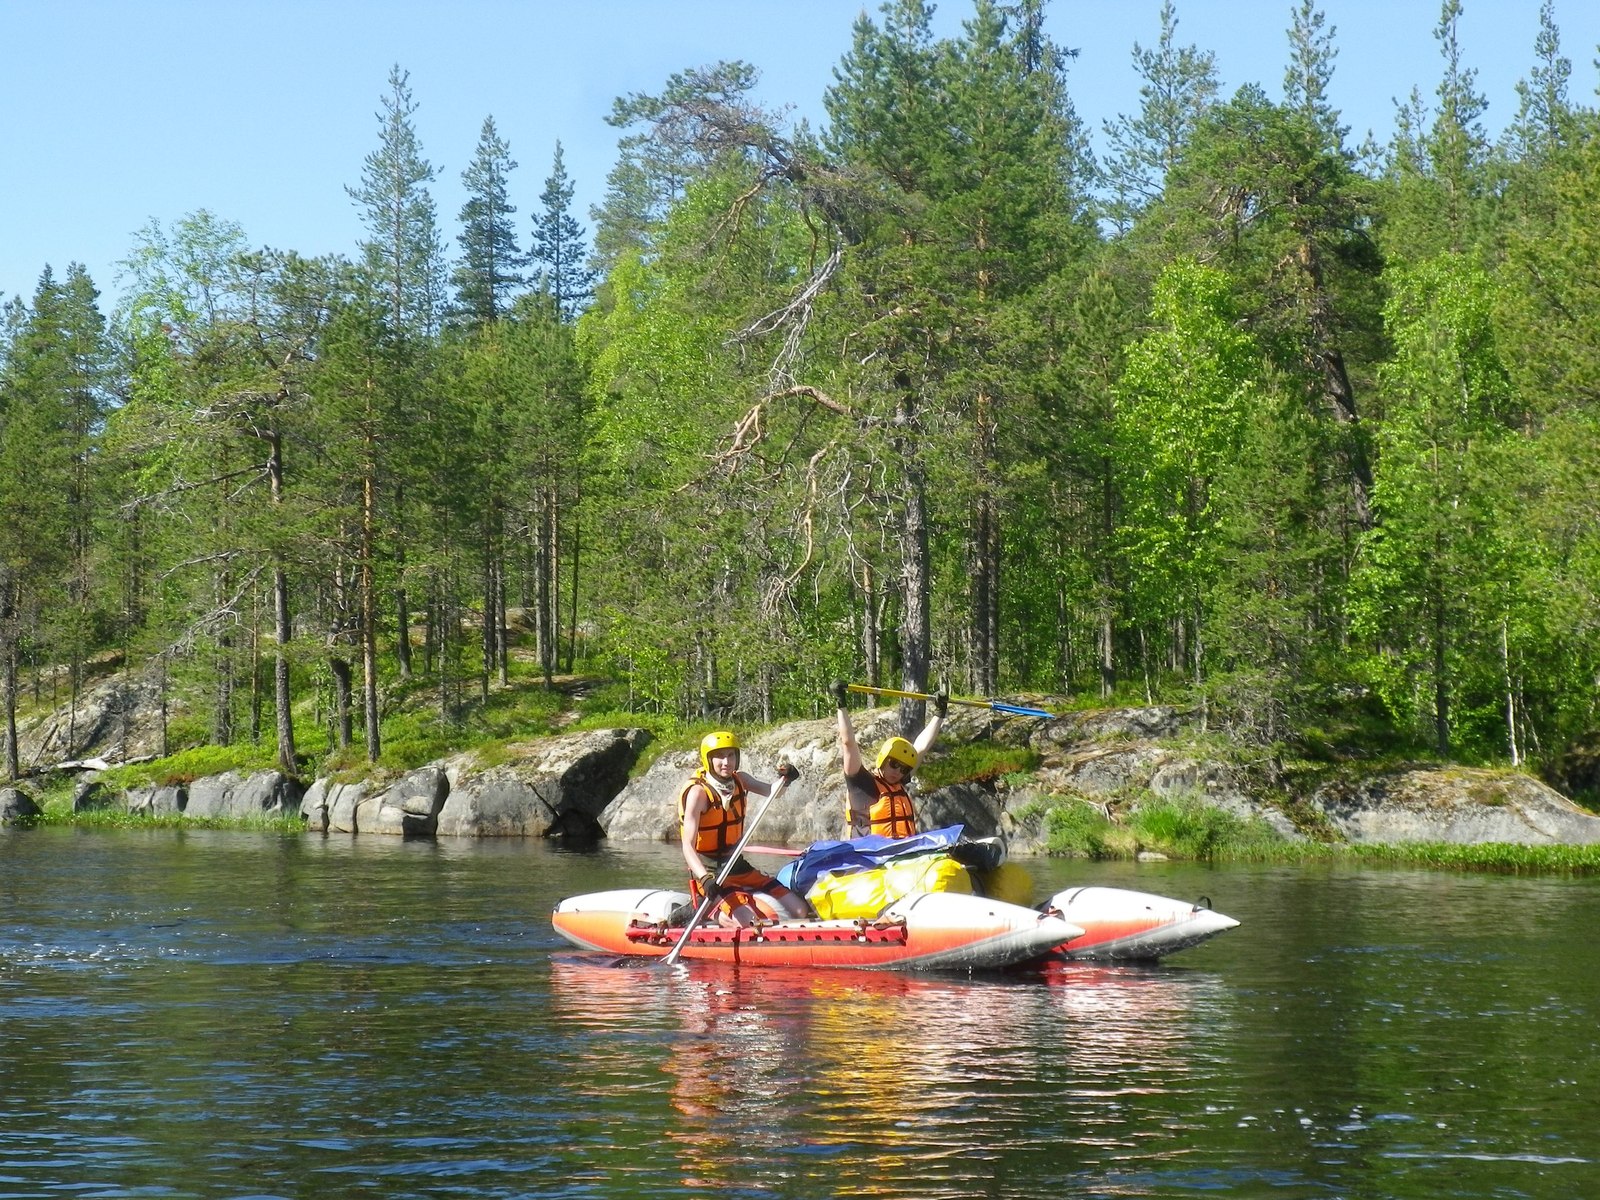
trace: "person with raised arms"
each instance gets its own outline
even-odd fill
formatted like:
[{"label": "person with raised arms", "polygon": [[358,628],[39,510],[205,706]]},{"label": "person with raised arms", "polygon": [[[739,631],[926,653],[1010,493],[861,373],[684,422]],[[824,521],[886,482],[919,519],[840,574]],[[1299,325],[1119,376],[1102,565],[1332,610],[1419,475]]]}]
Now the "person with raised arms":
[{"label": "person with raised arms", "polygon": [[899,839],[919,833],[916,814],[907,786],[921,758],[935,742],[948,708],[948,695],[943,686],[934,697],[934,715],[912,741],[896,735],[885,740],[879,748],[874,769],[867,769],[847,707],[848,686],[842,681],[835,681],[829,689],[837,705],[838,734],[846,787],[845,839],[873,834]]},{"label": "person with raised arms", "polygon": [[[741,857],[733,862],[719,884],[717,878],[744,836],[747,795],[771,796],[775,786],[740,770],[740,742],[734,733],[717,730],[700,740],[700,768],[683,787],[678,802],[682,854],[691,876],[690,893],[695,904],[720,891],[720,907],[735,924],[750,925],[759,917],[754,898],[758,894],[768,897],[778,910],[791,917],[802,918],[810,915],[803,900],[773,877],[760,871]],[[779,777],[787,783],[798,777],[799,771],[787,762],[779,766]]]}]

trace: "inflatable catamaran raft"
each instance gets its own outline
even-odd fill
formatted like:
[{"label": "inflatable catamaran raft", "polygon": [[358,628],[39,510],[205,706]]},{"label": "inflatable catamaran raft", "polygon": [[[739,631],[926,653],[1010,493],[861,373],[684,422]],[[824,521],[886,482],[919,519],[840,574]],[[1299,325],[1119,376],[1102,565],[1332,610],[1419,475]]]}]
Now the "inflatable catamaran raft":
[{"label": "inflatable catamaran raft", "polygon": [[748,927],[697,925],[683,938],[691,903],[687,892],[664,889],[624,889],[571,897],[558,903],[552,918],[556,931],[579,948],[632,956],[665,957],[681,942],[680,957],[755,966],[936,970],[997,970],[1056,959],[1152,961],[1194,946],[1240,924],[1201,901],[1195,903],[1128,889],[1094,886],[1063,889],[1035,908],[991,896],[956,890],[888,891],[866,911],[848,911],[828,889],[830,881],[860,882],[889,865],[945,852],[972,860],[958,826],[894,842],[877,837],[816,844],[779,874],[791,888],[809,896],[822,914],[817,919],[764,921]]}]

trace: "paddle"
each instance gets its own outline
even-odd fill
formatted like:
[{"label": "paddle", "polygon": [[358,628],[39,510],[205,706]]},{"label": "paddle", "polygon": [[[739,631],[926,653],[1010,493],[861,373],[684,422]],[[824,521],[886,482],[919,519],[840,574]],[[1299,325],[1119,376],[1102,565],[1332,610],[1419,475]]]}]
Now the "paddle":
[{"label": "paddle", "polygon": [[[1001,714],[1051,719],[1055,714],[1043,709],[1014,705],[994,700],[963,699],[948,696],[949,703],[990,709]],[[933,694],[877,687],[851,683],[847,685],[849,691],[865,694],[919,700],[933,700],[938,698]]]},{"label": "paddle", "polygon": [[757,825],[773,801],[786,790],[790,779],[784,776],[774,789],[768,794],[760,808],[746,823],[743,834],[728,858],[719,869],[715,877],[713,887],[706,892],[696,910],[687,923],[678,941],[662,961],[664,965],[672,965],[677,961],[691,934],[716,903],[721,886],[739,860]]}]

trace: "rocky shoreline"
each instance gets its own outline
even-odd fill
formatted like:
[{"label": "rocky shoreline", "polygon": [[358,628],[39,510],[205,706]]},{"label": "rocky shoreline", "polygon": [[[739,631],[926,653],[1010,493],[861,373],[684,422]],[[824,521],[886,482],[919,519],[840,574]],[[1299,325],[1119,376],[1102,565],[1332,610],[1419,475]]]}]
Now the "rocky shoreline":
[{"label": "rocky shoreline", "polygon": [[[1587,844],[1600,842],[1600,820],[1535,778],[1517,772],[1423,765],[1343,770],[1299,791],[1264,784],[1251,772],[1188,747],[1189,716],[1167,705],[1070,713],[1044,722],[967,709],[951,713],[941,746],[979,741],[1027,747],[1039,765],[1025,774],[961,783],[924,793],[917,800],[926,827],[963,823],[976,836],[1002,835],[1017,855],[1044,852],[1044,812],[1052,800],[1071,796],[1109,809],[1145,798],[1196,798],[1242,817],[1259,817],[1287,840],[1310,836],[1355,843],[1444,842],[1448,843]],[[311,833],[421,837],[545,837],[577,843],[673,840],[678,791],[696,763],[693,750],[665,751],[635,774],[651,735],[640,728],[619,728],[562,734],[495,749],[493,763],[467,751],[395,777],[349,782],[320,777],[307,787],[274,771],[223,774],[187,782],[111,792],[93,769],[84,772],[75,789],[74,810],[106,808],[208,819],[237,819],[298,812]],[[782,759],[796,764],[802,775],[764,816],[759,841],[797,846],[840,835],[845,793],[831,718],[791,722],[745,738],[745,768],[768,778]],[[16,820],[38,809],[25,787],[0,790],[0,820]],[[895,713],[881,709],[862,712],[856,724],[864,745],[889,734]]]}]

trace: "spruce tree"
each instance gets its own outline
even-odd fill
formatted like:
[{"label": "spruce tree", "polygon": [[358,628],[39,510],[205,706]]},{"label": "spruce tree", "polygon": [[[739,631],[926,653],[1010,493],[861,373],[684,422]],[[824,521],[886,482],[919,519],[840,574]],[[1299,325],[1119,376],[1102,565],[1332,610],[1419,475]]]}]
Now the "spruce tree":
[{"label": "spruce tree", "polygon": [[479,325],[492,321],[508,309],[514,290],[525,283],[521,270],[525,260],[518,247],[512,218],[517,209],[508,200],[508,177],[517,165],[510,157],[508,144],[498,136],[492,115],[485,118],[474,157],[461,179],[469,197],[458,215],[462,230],[456,239],[464,252],[453,275],[458,313],[468,325]]},{"label": "spruce tree", "polygon": [[566,174],[560,141],[556,145],[551,173],[540,196],[542,211],[534,220],[533,241],[529,257],[530,263],[539,269],[537,288],[553,299],[562,318],[572,322],[593,298],[596,273],[585,265],[584,230],[570,213],[575,187]]}]

